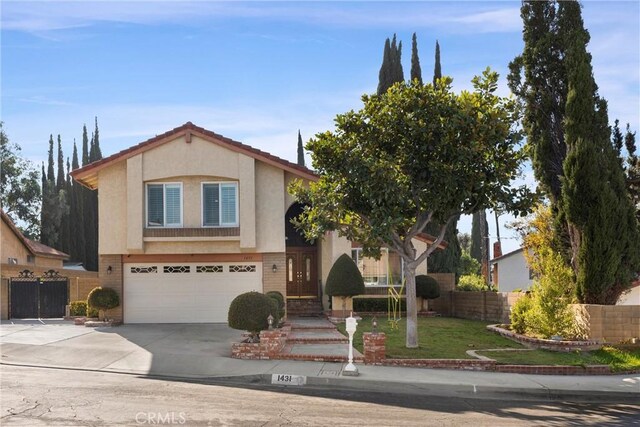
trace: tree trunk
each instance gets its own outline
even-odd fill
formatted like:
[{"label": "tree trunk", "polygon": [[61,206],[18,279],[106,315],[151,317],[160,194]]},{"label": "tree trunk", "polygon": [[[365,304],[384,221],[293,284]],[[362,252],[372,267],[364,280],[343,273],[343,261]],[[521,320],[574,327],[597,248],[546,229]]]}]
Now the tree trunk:
[{"label": "tree trunk", "polygon": [[418,348],[417,321],[417,299],[416,294],[415,271],[416,267],[408,263],[405,264],[406,306],[407,310],[406,317],[407,315],[406,336],[406,348]]}]

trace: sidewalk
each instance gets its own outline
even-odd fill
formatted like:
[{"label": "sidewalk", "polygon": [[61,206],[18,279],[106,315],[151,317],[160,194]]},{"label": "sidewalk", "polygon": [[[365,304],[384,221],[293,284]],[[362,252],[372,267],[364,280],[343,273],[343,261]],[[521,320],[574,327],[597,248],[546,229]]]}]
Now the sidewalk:
[{"label": "sidewalk", "polygon": [[305,385],[293,385],[285,387],[335,387],[373,392],[397,393],[415,395],[444,395],[493,399],[554,400],[612,402],[637,404],[640,400],[640,375],[574,376],[533,375],[383,366],[357,365],[360,375],[356,377],[341,376],[344,363],[307,362],[280,360],[247,361],[230,358],[230,343],[239,337],[239,332],[222,325],[124,325],[119,327],[94,329],[62,323],[58,324],[0,325],[1,364],[9,364],[122,373],[150,376],[194,379],[200,381],[240,385],[271,384],[273,374],[304,376]]}]

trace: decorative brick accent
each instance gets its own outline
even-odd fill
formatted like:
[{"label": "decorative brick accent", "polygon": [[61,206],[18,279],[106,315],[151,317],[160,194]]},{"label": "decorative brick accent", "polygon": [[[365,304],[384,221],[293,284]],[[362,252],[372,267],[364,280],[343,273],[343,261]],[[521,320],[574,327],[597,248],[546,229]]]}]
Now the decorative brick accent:
[{"label": "decorative brick accent", "polygon": [[386,337],[385,333],[377,333],[365,332],[363,335],[363,345],[364,359],[366,364],[381,365],[385,361],[386,355]]},{"label": "decorative brick accent", "polygon": [[232,358],[252,360],[262,360],[277,359],[285,345],[291,330],[291,326],[285,326],[279,329],[260,331],[260,343],[254,343],[241,342],[232,344]]},{"label": "decorative brick accent", "polygon": [[518,334],[514,332],[502,328],[497,325],[488,325],[487,329],[497,333],[504,337],[514,340],[530,348],[534,348],[564,352],[570,352],[578,350],[585,351],[597,350],[602,348],[602,342],[595,340],[567,341],[560,341],[545,339],[538,339]]}]

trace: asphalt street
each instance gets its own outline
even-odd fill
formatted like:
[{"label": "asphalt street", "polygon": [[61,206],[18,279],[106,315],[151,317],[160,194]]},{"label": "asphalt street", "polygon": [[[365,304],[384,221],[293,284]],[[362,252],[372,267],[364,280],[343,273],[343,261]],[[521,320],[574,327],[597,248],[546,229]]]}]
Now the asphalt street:
[{"label": "asphalt street", "polygon": [[153,378],[125,374],[1,365],[1,426],[44,426],[163,425],[210,426],[234,425],[245,426],[351,426],[355,425],[378,426],[511,426],[534,425],[557,426],[627,426],[640,425],[640,405],[521,401],[472,399],[451,397],[416,396],[308,386],[292,388],[255,385],[240,387],[201,382]]}]

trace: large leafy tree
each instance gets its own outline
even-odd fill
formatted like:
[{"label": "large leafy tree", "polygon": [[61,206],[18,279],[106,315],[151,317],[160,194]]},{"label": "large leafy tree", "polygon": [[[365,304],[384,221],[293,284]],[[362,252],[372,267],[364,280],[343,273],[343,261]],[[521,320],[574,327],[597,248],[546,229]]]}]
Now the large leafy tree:
[{"label": "large leafy tree", "polygon": [[[306,146],[312,152],[313,166],[320,176],[317,182],[310,183],[308,187],[298,180],[289,190],[307,206],[299,218],[298,224],[309,238],[320,238],[327,230],[336,230],[342,236],[362,243],[365,255],[379,256],[381,247],[386,246],[404,259],[407,302],[407,326],[406,347],[418,347],[415,271],[441,243],[448,226],[456,216],[500,203],[509,211],[520,215],[526,211],[531,201],[531,193],[525,187],[511,188],[511,182],[517,175],[524,155],[516,148],[521,136],[515,129],[518,113],[516,103],[512,100],[496,96],[498,74],[487,69],[482,76],[473,79],[474,92],[452,93],[450,78],[443,78],[438,86],[401,83],[395,85],[383,95],[363,95],[363,109],[337,115],[335,130],[317,134]],[[436,240],[421,252],[417,251],[412,239],[432,221],[441,224]]]},{"label": "large leafy tree", "polygon": [[0,122],[0,197],[2,208],[22,230],[24,234],[33,239],[38,238],[40,231],[40,223],[39,212],[41,196],[41,191],[39,183],[39,173],[32,163],[21,157],[21,147],[15,143],[11,143],[3,128],[4,123]]}]

